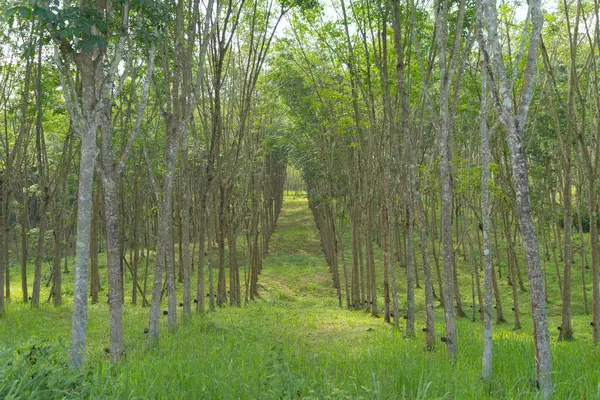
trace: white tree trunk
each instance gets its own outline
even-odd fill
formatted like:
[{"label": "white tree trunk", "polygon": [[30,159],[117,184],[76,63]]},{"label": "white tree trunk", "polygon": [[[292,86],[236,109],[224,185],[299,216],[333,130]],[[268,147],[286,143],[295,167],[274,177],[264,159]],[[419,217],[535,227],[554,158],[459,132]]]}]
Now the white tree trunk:
[{"label": "white tree trunk", "polygon": [[481,194],[482,216],[484,264],[484,302],[483,306],[484,322],[484,342],[482,366],[482,378],[487,381],[491,378],[492,372],[492,322],[493,314],[492,293],[493,277],[492,279],[493,265],[491,239],[490,196],[489,186],[490,172],[489,166],[490,158],[489,138],[487,127],[487,71],[482,72],[482,87],[480,111],[481,155],[482,159]]},{"label": "white tree trunk", "polygon": [[70,368],[77,371],[82,367],[85,358],[88,305],[88,270],[90,243],[93,183],[93,178],[97,151],[96,146],[96,136],[97,124],[92,119],[81,136],[81,152],[78,197],[77,229],[74,280],[73,313],[72,324],[71,345],[69,354]]}]

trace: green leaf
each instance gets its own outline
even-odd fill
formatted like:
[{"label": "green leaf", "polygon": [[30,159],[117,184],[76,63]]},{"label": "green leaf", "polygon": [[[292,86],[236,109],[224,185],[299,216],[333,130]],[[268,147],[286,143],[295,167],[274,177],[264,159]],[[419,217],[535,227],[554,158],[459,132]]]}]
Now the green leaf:
[{"label": "green leaf", "polygon": [[106,45],[107,43],[106,39],[103,38],[95,35],[90,37],[90,38],[83,41],[82,46],[83,50],[88,53],[92,51],[93,47],[96,46],[101,47]]},{"label": "green leaf", "polygon": [[22,6],[18,6],[20,7],[17,7],[19,13],[23,18],[28,19],[29,19],[31,15],[31,11],[28,7]]}]

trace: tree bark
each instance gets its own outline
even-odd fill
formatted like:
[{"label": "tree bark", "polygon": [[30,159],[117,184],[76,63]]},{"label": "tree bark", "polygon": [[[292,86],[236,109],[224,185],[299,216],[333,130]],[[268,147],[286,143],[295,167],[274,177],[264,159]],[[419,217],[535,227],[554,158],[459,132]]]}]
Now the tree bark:
[{"label": "tree bark", "polygon": [[482,82],[480,113],[481,154],[482,160],[481,187],[482,222],[484,247],[484,302],[483,306],[484,318],[484,335],[482,365],[482,378],[486,381],[490,381],[492,374],[492,324],[493,312],[492,305],[493,267],[492,248],[490,240],[491,233],[490,202],[490,192],[489,188],[490,172],[489,164],[490,162],[490,156],[489,139],[487,125],[487,71],[484,71],[481,76]]},{"label": "tree bark", "polygon": [[[21,268],[20,268],[23,302],[27,303],[29,298],[28,294],[27,273],[28,244],[29,222],[29,193],[24,191],[23,196],[23,208],[21,212]],[[2,212],[0,209],[0,218],[2,218]],[[0,247],[4,247],[1,244]],[[4,254],[1,251],[0,254]]]},{"label": "tree bark", "polygon": [[[81,135],[81,150],[78,197],[77,231],[76,245],[75,268],[72,329],[71,338],[71,346],[69,354],[71,369],[78,370],[83,366],[85,356],[86,342],[88,303],[88,269],[90,242],[93,178],[97,151],[96,146],[96,135],[97,123],[90,121]],[[84,85],[84,91],[92,89]]]}]

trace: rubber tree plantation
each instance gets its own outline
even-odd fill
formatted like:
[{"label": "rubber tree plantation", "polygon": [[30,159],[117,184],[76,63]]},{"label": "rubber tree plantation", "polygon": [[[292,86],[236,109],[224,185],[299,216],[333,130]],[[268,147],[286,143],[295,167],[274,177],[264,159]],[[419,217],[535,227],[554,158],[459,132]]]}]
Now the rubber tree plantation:
[{"label": "rubber tree plantation", "polygon": [[600,397],[600,381],[596,367],[600,356],[600,63],[600,4],[594,0],[505,0],[96,0],[80,1],[0,0],[0,399],[157,398],[242,399],[498,399],[502,398],[589,399]]}]

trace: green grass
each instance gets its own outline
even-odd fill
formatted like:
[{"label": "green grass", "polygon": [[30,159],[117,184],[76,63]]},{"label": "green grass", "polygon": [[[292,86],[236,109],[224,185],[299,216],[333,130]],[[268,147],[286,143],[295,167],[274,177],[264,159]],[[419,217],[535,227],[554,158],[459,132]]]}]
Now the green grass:
[{"label": "green grass", "polygon": [[[13,282],[13,300],[0,323],[0,397],[10,398],[213,399],[277,399],[281,398],[370,399],[430,399],[535,398],[538,394],[532,382],[535,376],[529,302],[525,292],[521,298],[523,328],[517,332],[511,329],[511,312],[505,312],[509,323],[494,327],[494,380],[486,385],[481,380],[482,324],[466,318],[458,320],[458,360],[454,365],[449,362],[441,342],[433,352],[424,351],[423,289],[417,289],[417,337],[404,339],[403,331],[361,311],[349,311],[339,308],[306,200],[288,195],[259,280],[261,299],[241,308],[224,307],[181,323],[177,332],[168,333],[164,321],[159,348],[146,349],[143,330],[147,323],[148,309],[125,304],[126,359],[120,364],[112,367],[102,349],[108,345],[108,308],[105,302],[90,307],[87,368],[82,374],[71,374],[64,368],[70,332],[70,298],[59,308],[44,303],[38,311],[19,303],[18,281]],[[574,316],[575,342],[558,342],[556,328],[560,323],[560,302],[554,293],[555,283],[549,274],[552,347],[556,398],[591,399],[600,398],[600,348],[591,341],[588,316]],[[467,263],[462,263],[460,279],[465,309],[469,311],[470,280]],[[438,337],[443,335],[443,312],[438,307],[436,315]],[[510,287],[502,283],[505,309],[510,310]],[[404,273],[400,270],[399,285],[403,305],[405,296]],[[578,307],[579,297],[574,297],[574,313],[583,313]],[[68,290],[73,275],[67,275],[65,285]],[[7,394],[13,385],[13,397]],[[574,294],[581,292],[574,284]]]}]

